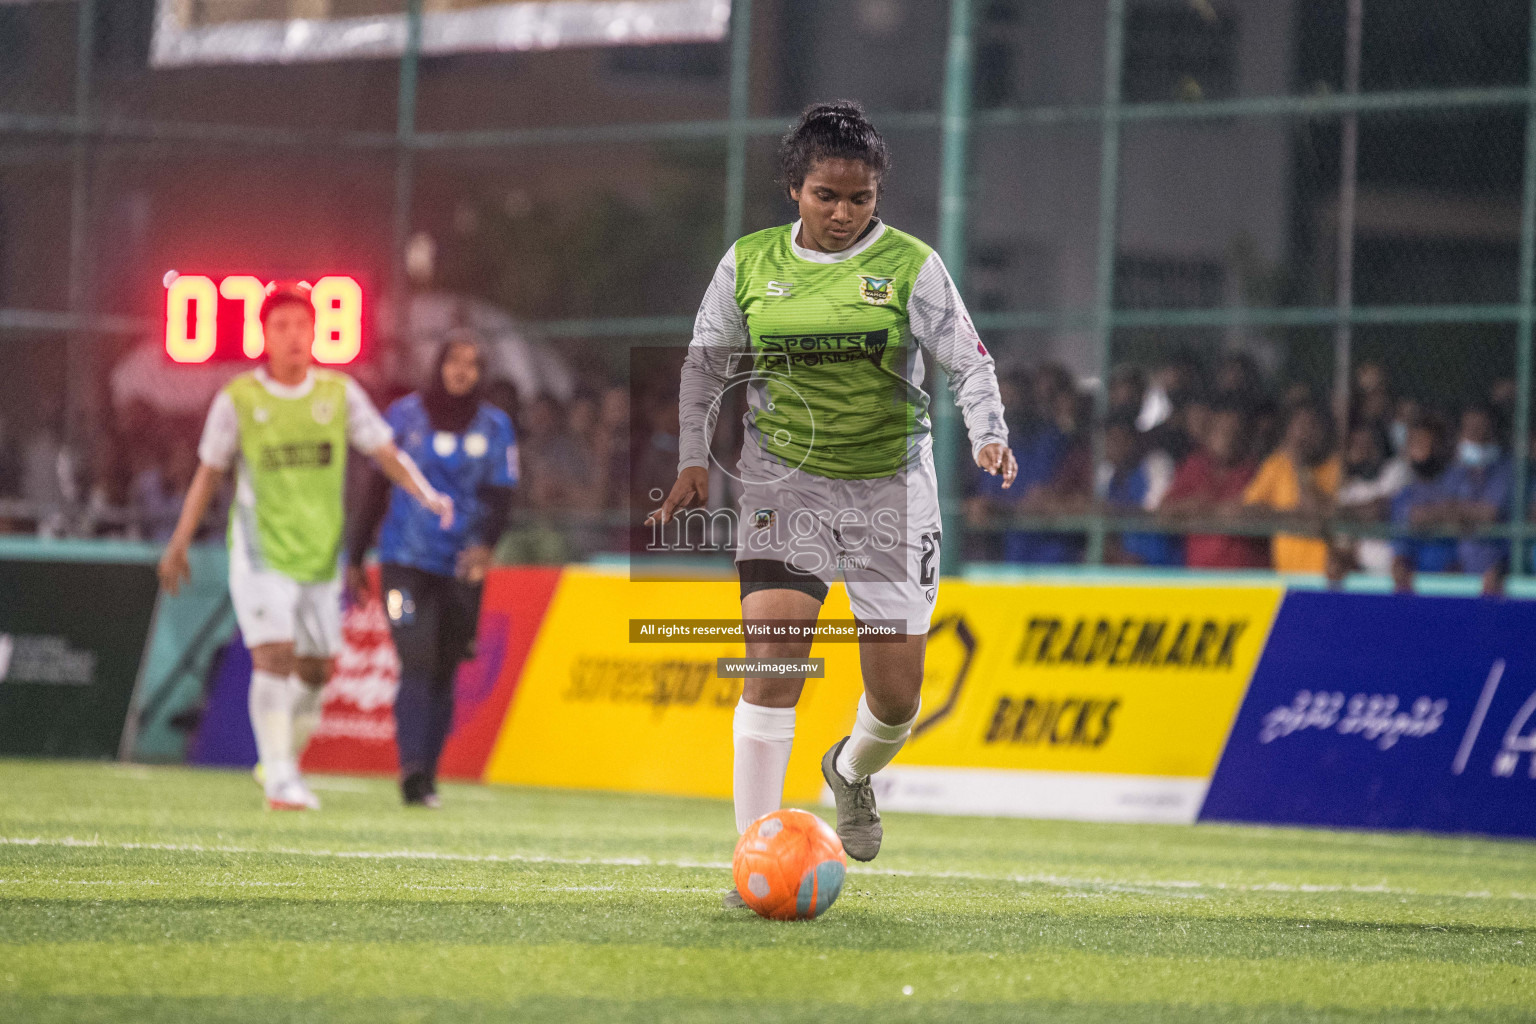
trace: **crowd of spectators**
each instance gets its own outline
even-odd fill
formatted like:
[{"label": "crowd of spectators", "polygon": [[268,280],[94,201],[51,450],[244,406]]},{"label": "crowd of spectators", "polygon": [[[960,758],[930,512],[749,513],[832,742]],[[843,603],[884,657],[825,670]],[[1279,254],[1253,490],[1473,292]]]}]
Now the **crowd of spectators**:
[{"label": "crowd of spectators", "polygon": [[[1374,362],[1357,367],[1348,428],[1337,432],[1328,409],[1307,386],[1271,387],[1253,359],[1234,353],[1209,366],[1185,357],[1151,368],[1120,366],[1109,377],[1101,459],[1094,466],[1093,395],[1057,363],[1004,373],[1000,379],[1019,474],[1010,491],[978,472],[967,503],[973,558],[1059,566],[1084,560],[1091,512],[1107,516],[1105,562],[1118,565],[1325,573],[1336,581],[1351,572],[1391,574],[1398,589],[1410,589],[1419,571],[1479,574],[1490,592],[1501,588],[1510,546],[1498,530],[1515,513],[1515,476],[1507,425],[1515,393],[1507,381],[1496,383],[1484,400],[1451,411],[1394,394],[1387,372]],[[497,554],[505,562],[556,562],[629,549],[637,513],[649,510],[675,473],[678,429],[675,391],[608,385],[579,391],[566,402],[546,394],[520,399],[510,382],[491,381],[486,397],[510,412],[518,431],[522,479],[511,525]],[[135,403],[111,412],[106,430],[82,453],[65,442],[53,418],[25,432],[0,420],[0,532],[160,541],[169,536],[196,466],[200,422]],[[224,511],[216,508],[205,527],[207,536],[222,535]],[[382,404],[402,391],[377,394]]]},{"label": "crowd of spectators", "polygon": [[602,551],[626,551],[629,493],[631,406],[628,388],[616,384],[575,394],[567,403],[545,394],[520,403],[511,384],[503,382],[493,388],[491,397],[510,413],[517,431],[521,474],[512,522],[498,550],[498,560],[513,563],[552,563],[585,558]]},{"label": "crowd of spectators", "polygon": [[[164,414],[142,402],[109,411],[103,428],[89,445],[72,445],[51,416],[21,432],[0,419],[0,533],[161,542],[170,537],[197,466],[197,445],[203,424],[199,418]],[[513,416],[519,439],[521,475],[513,517],[498,554],[504,561],[549,563],[585,558],[601,550],[626,551],[629,467],[651,447],[667,447],[665,421],[656,429],[648,417],[639,431],[632,431],[629,389],[618,384],[578,393],[565,402],[544,394],[522,402],[510,382],[498,380],[489,383],[485,396]],[[211,509],[202,532],[204,539],[222,538],[228,510],[228,494]],[[374,396],[382,406],[405,390],[384,387]],[[632,432],[641,439],[642,450],[630,452]],[[675,421],[670,446],[675,469]]]},{"label": "crowd of spectators", "polygon": [[0,421],[0,533],[29,533],[44,537],[84,537],[164,541],[174,528],[184,495],[197,468],[196,446],[200,424],[162,415],[141,402],[113,412],[106,427],[89,446],[71,445],[54,417],[45,417],[25,432]]},{"label": "crowd of spectators", "polygon": [[[1083,560],[1087,541],[1084,513],[1102,511],[1109,524],[1104,554],[1108,564],[1326,574],[1335,583],[1351,572],[1390,573],[1398,590],[1410,590],[1419,571],[1481,575],[1486,592],[1499,592],[1508,569],[1509,542],[1498,531],[1515,514],[1514,471],[1508,427],[1514,394],[1511,382],[1499,381],[1484,399],[1453,409],[1437,408],[1394,393],[1386,370],[1374,362],[1357,367],[1346,429],[1337,430],[1329,408],[1305,385],[1270,388],[1254,359],[1235,353],[1208,367],[1187,356],[1153,368],[1118,366],[1108,382],[1102,454],[1093,466],[1092,395],[1057,364],[1003,374],[1001,382],[1020,474],[1012,490],[1002,491],[996,478],[977,473],[968,502],[968,522],[980,539],[975,556],[1016,563],[1067,564]],[[1519,506],[1530,516],[1530,495]]]}]

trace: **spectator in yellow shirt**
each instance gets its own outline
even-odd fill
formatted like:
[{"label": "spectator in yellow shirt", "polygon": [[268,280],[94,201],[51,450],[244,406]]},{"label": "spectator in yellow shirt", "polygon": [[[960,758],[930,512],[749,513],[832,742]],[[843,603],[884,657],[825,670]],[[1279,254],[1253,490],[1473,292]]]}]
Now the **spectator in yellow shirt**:
[{"label": "spectator in yellow shirt", "polygon": [[[1272,518],[1320,519],[1329,513],[1342,476],[1341,460],[1329,450],[1328,429],[1322,413],[1313,405],[1301,405],[1290,413],[1280,447],[1263,462],[1244,494],[1244,503],[1256,516]],[[1327,569],[1328,545],[1321,537],[1279,533],[1272,538],[1271,558],[1274,569],[1281,572],[1322,573]]]}]

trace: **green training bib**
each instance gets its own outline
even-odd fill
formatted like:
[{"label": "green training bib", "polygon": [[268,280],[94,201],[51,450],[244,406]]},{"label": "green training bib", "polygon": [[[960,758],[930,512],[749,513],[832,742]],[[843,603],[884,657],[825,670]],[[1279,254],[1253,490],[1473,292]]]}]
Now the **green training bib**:
[{"label": "green training bib", "polygon": [[241,374],[226,387],[238,414],[242,479],[231,509],[230,543],[244,542],[253,567],[275,570],[301,582],[321,582],[335,577],[344,521],[343,494],[347,448],[347,414],[345,377],[330,371],[314,369],[312,390],[301,398],[281,398],[268,391],[253,373]]}]

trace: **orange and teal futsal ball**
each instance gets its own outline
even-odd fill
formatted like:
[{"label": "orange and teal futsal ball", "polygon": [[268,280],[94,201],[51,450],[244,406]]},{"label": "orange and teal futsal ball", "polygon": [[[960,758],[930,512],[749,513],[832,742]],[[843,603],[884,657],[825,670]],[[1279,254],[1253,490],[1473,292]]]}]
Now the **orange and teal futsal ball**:
[{"label": "orange and teal futsal ball", "polygon": [[749,826],[737,844],[733,861],[734,882],[745,903],[763,917],[778,920],[810,920],[825,912],[839,896],[848,861],[841,842],[833,829],[813,813],[797,809],[782,809],[760,817]]}]

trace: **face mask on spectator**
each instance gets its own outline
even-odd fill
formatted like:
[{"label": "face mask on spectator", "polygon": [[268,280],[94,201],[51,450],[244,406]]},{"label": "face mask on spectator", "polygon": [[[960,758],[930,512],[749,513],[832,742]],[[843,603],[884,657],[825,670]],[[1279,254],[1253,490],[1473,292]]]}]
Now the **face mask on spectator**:
[{"label": "face mask on spectator", "polygon": [[1457,452],[1458,461],[1463,465],[1469,468],[1478,469],[1485,468],[1491,465],[1499,458],[1500,448],[1496,443],[1479,443],[1464,439],[1459,442]]}]

